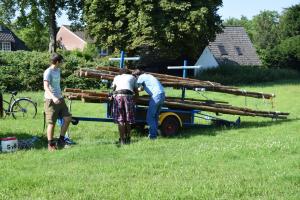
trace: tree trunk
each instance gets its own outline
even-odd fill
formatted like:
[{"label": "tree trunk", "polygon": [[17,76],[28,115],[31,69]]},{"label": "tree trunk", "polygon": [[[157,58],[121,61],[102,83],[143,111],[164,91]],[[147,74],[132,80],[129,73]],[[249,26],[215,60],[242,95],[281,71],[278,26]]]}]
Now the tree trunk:
[{"label": "tree trunk", "polygon": [[56,0],[48,0],[49,16],[49,37],[50,35],[49,52],[51,53],[56,52],[56,28],[57,30],[56,21]]}]

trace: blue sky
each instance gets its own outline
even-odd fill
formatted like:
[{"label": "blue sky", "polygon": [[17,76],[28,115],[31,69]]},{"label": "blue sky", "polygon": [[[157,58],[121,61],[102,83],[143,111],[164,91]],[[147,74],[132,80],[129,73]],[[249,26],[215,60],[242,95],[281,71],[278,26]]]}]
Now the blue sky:
[{"label": "blue sky", "polygon": [[[240,18],[243,15],[250,19],[255,15],[259,14],[260,11],[267,10],[274,10],[279,12],[280,14],[283,10],[283,9],[299,3],[300,3],[300,0],[223,0],[223,7],[220,8],[219,13],[222,17],[223,20],[227,19],[230,17]],[[59,26],[64,24],[65,25],[71,24],[70,23],[65,15],[64,15],[57,20]]]},{"label": "blue sky", "polygon": [[267,10],[272,10],[276,11],[280,13],[284,10],[283,9],[299,3],[300,3],[300,0],[223,0],[223,7],[220,8],[219,13],[222,17],[223,21],[224,20],[230,17],[240,18],[243,15],[250,19],[255,15],[259,14],[260,11]]}]

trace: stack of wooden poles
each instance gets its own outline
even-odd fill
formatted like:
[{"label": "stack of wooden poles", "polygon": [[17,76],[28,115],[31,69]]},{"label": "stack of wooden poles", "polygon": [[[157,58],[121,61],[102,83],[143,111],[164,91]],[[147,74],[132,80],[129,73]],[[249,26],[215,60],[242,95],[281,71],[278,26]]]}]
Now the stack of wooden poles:
[{"label": "stack of wooden poles", "polygon": [[[182,100],[182,99],[174,97],[166,97],[164,104],[165,107],[177,109],[192,110],[198,110],[219,113],[234,115],[249,116],[255,116],[272,118],[281,119],[286,119],[289,113],[280,112],[266,111],[255,110],[247,108],[232,106],[226,102],[218,101],[207,100],[187,99]],[[110,101],[109,94],[108,92],[97,92],[78,89],[67,88],[65,91],[65,96],[72,100],[80,100],[84,102],[102,103],[106,103]],[[149,96],[136,96],[135,100],[137,105],[148,105],[149,101]]]},{"label": "stack of wooden poles", "polygon": [[[207,91],[217,92],[230,94],[242,96],[246,96],[256,98],[271,99],[276,96],[273,94],[254,92],[243,90],[235,87],[227,86],[222,85],[219,83],[188,78],[184,78],[170,75],[154,73],[148,73],[153,75],[166,87],[170,87],[179,88],[184,87],[188,89],[199,89]],[[113,67],[98,67],[95,69],[87,69],[83,68],[77,71],[76,70],[76,74],[81,77],[94,78],[108,80],[113,80],[115,76],[119,74],[119,68]],[[131,72],[133,70],[127,70]]]}]

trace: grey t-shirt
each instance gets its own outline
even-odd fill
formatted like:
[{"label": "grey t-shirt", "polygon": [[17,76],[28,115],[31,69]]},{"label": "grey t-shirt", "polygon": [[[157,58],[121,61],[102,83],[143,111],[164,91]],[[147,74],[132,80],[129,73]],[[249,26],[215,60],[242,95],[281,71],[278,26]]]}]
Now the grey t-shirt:
[{"label": "grey t-shirt", "polygon": [[134,89],[137,88],[136,83],[136,79],[133,75],[127,74],[121,74],[123,75],[119,75],[115,76],[114,81],[113,79],[112,87],[116,86],[116,87],[115,91],[122,90],[126,89],[131,91],[134,92]]},{"label": "grey t-shirt", "polygon": [[[55,97],[58,98],[62,98],[62,94],[60,86],[60,70],[59,68],[55,68],[53,69],[49,67],[49,68],[45,70],[43,77],[43,80],[49,82],[49,86],[50,90]],[[51,99],[51,97],[45,92],[44,96],[46,100],[47,99]]]}]

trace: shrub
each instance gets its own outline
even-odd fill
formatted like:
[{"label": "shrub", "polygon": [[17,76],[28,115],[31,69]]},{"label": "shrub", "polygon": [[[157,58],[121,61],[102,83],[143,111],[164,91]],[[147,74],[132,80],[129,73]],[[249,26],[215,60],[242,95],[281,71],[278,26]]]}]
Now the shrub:
[{"label": "shrub", "polygon": [[264,60],[266,64],[271,67],[280,67],[294,69],[300,71],[300,36],[295,36],[284,40],[278,45],[274,48],[269,51],[266,51],[266,52]]},{"label": "shrub", "polygon": [[[9,91],[14,90],[43,90],[43,73],[45,69],[49,66],[50,60],[50,53],[30,52],[26,51],[4,52],[0,52],[0,89]],[[97,60],[97,62],[91,61],[87,61],[83,56],[79,56],[72,52],[61,52],[64,57],[64,64],[61,69],[62,77],[61,81],[62,87],[70,87],[86,89],[87,88],[98,88],[102,85],[99,80],[91,79],[83,79],[75,76],[73,72],[82,67],[87,67],[91,68],[101,64],[101,60]]]},{"label": "shrub", "polygon": [[246,66],[228,65],[224,65],[217,68],[209,69],[202,72],[198,78],[202,80],[208,80],[221,83],[227,85],[225,84],[232,85],[245,84],[258,83],[276,81],[281,80],[296,79],[300,79],[300,73],[294,70],[290,69],[270,68],[259,66]]}]

